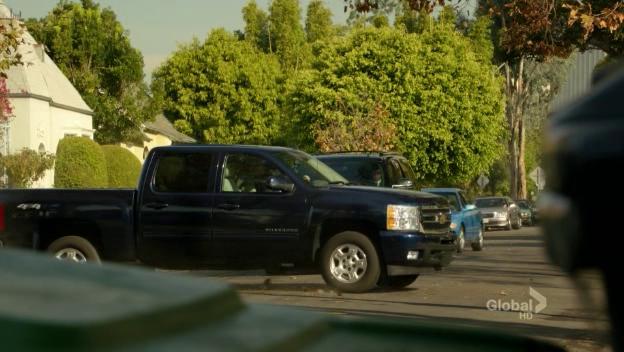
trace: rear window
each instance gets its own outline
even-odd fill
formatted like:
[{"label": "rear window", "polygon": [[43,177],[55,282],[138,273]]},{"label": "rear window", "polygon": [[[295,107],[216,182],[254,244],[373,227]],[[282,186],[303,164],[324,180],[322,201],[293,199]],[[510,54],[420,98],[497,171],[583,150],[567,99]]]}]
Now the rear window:
[{"label": "rear window", "polygon": [[184,153],[186,154],[165,155],[161,156],[158,163],[154,180],[154,191],[158,192],[177,193],[204,193],[209,191],[209,175],[212,163],[212,158],[211,154],[203,153]]}]

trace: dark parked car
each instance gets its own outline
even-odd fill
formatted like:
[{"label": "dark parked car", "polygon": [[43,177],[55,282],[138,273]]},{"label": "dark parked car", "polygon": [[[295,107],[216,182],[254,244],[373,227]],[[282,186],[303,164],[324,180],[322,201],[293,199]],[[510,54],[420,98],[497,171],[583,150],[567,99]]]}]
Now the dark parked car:
[{"label": "dark parked car", "polygon": [[353,185],[362,185],[369,186],[408,189],[415,190],[415,174],[406,158],[397,153],[387,152],[346,152],[342,153],[336,153],[320,155],[316,157],[331,167],[348,180]]},{"label": "dark parked car", "polygon": [[138,261],[158,267],[189,268],[270,268],[283,267],[319,270],[329,284],[343,291],[362,292],[380,285],[399,287],[408,285],[415,280],[424,267],[442,268],[450,263],[455,249],[454,239],[449,231],[451,215],[447,200],[427,193],[364,187],[344,187],[347,181],[328,166],[305,153],[289,148],[215,145],[154,148],[145,162],[138,190],[12,190],[0,192],[0,240],[7,246],[24,247],[47,251],[58,258],[79,262],[104,260],[117,261]]},{"label": "dark parked car", "polygon": [[537,212],[532,202],[528,200],[521,199],[514,201],[520,209],[520,213],[522,220],[523,225],[532,226],[537,222]]},{"label": "dark parked car", "polygon": [[522,219],[520,215],[520,208],[508,197],[482,197],[476,199],[475,204],[480,210],[483,219],[483,223],[486,229],[495,228],[503,228],[507,230],[522,228]]}]

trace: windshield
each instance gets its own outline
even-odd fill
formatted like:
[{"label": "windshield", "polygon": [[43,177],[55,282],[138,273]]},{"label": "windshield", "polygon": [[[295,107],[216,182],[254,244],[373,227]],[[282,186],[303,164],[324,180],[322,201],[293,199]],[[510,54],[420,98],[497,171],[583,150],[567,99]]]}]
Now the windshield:
[{"label": "windshield", "polygon": [[504,198],[482,198],[476,200],[475,205],[479,208],[501,207],[505,206],[507,204],[506,203]]},{"label": "windshield", "polygon": [[430,193],[432,193],[443,197],[447,199],[450,205],[452,210],[456,211],[460,209],[460,207],[458,201],[457,196],[455,193],[443,192],[433,192],[427,191]]},{"label": "windshield", "polygon": [[273,155],[289,167],[297,176],[300,180],[315,187],[323,187],[329,184],[347,184],[350,182],[321,161],[303,152],[292,150],[284,151],[272,152]]},{"label": "windshield", "polygon": [[531,209],[531,206],[529,202],[525,201],[516,201],[516,203],[520,208],[525,209]]},{"label": "windshield", "polygon": [[385,186],[385,177],[382,166],[380,161],[374,159],[362,157],[358,158],[340,157],[320,157],[321,160],[349,181],[352,185],[359,185],[381,187]]}]

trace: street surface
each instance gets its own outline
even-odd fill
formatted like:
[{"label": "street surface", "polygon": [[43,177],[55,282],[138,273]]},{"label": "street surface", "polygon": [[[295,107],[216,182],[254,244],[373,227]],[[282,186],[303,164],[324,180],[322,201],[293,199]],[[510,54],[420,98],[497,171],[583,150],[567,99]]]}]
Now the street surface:
[{"label": "street surface", "polygon": [[[603,350],[606,338],[605,334],[606,320],[603,313],[604,300],[599,278],[596,274],[584,275],[582,281],[587,293],[582,299],[573,281],[547,261],[539,229],[535,227],[525,227],[515,231],[492,231],[486,233],[486,249],[481,252],[473,252],[468,245],[465,252],[457,256],[451,266],[440,272],[429,271],[423,274],[409,288],[396,291],[379,291],[363,294],[343,294],[335,292],[324,284],[320,275],[286,276],[267,276],[262,272],[197,272],[192,274],[204,277],[216,277],[233,285],[247,302],[254,303],[295,306],[315,310],[319,310],[355,318],[364,315],[378,315],[484,327],[490,329],[504,329],[510,332],[546,339],[561,345],[571,351],[592,351]],[[547,299],[547,306],[541,313],[522,317],[518,311],[489,311],[486,306],[490,300],[505,302],[529,302],[530,286]],[[539,302],[533,299],[533,308]]]}]

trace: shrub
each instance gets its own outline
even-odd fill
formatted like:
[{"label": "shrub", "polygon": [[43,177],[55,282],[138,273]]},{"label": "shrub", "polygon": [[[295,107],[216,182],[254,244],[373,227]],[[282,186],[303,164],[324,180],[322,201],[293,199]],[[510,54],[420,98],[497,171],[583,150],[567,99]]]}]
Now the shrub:
[{"label": "shrub", "polygon": [[28,188],[35,182],[43,177],[46,171],[52,168],[54,164],[54,156],[50,154],[40,153],[30,149],[25,148],[18,153],[0,157],[0,170],[5,170],[8,177],[8,188]]},{"label": "shrub", "polygon": [[105,188],[108,184],[108,178],[104,153],[98,144],[86,137],[65,137],[59,143],[57,149],[57,157],[55,173],[55,187],[60,188]]},{"label": "shrub", "polygon": [[108,188],[134,188],[137,184],[138,179],[141,172],[141,163],[137,157],[135,156],[128,150],[119,146],[110,145],[102,146],[102,149],[106,158],[108,177]]}]

